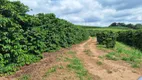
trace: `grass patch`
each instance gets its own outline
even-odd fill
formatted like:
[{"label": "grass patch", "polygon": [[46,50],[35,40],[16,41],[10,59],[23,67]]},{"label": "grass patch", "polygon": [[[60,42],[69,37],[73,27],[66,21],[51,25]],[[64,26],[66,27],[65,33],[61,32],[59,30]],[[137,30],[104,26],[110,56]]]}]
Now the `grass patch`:
[{"label": "grass patch", "polygon": [[119,58],[115,56],[116,52],[110,52],[110,53],[106,55],[106,57],[107,59],[116,61],[120,59]]},{"label": "grass patch", "polygon": [[77,77],[81,78],[79,79],[82,80],[92,80],[92,78],[89,74],[88,72],[84,67],[84,66],[80,60],[74,55],[73,54],[71,58],[66,58],[66,61],[70,63],[67,65],[67,69],[71,70],[76,73]]},{"label": "grass patch", "polygon": [[49,69],[48,70],[44,75],[42,80],[44,80],[53,73],[57,71],[57,69],[63,69],[65,68],[61,65],[56,65],[58,66],[54,66]]},{"label": "grass patch", "polygon": [[100,61],[97,61],[96,64],[98,65],[102,65],[104,64]]},{"label": "grass patch", "polygon": [[97,38],[96,37],[92,37],[93,40]]},{"label": "grass patch", "polygon": [[45,74],[44,77],[46,77],[50,75],[51,73],[56,72],[58,66],[54,66],[48,70]]},{"label": "grass patch", "polygon": [[67,54],[73,54],[73,55],[77,53],[74,51],[68,51]]},{"label": "grass patch", "polygon": [[103,60],[106,58],[103,56],[99,56],[97,57]]},{"label": "grass patch", "polygon": [[116,32],[121,31],[134,30],[134,29],[123,27],[102,27],[98,26],[100,27],[92,26],[85,26],[79,25],[82,27],[86,29],[87,30],[93,30],[104,31],[108,30],[106,31],[111,31]]},{"label": "grass patch", "polygon": [[87,80],[92,80],[88,73],[88,72],[84,67],[80,60],[76,57],[75,57],[71,59],[69,59],[70,64],[67,65],[67,69],[68,68],[74,71],[80,79],[81,80],[85,80],[83,79],[87,78]]},{"label": "grass patch", "polygon": [[58,57],[61,57],[57,60],[59,61],[67,63],[64,65],[59,66],[61,65],[59,65],[51,67],[53,68],[48,69],[48,70],[43,77],[43,80],[48,79],[46,78],[50,77],[51,74],[58,73],[58,69],[63,69],[67,71],[72,73],[72,71],[75,75],[75,78],[79,78],[81,80],[94,80],[92,78],[94,77],[90,75],[89,75],[88,71],[84,68],[84,66],[80,60],[76,57],[76,52],[74,51],[69,51],[67,52],[63,55]]},{"label": "grass patch", "polygon": [[109,49],[113,49],[111,48],[106,48],[106,46],[104,45],[99,44],[98,43],[97,48],[101,50],[106,51]]},{"label": "grass patch", "polygon": [[21,76],[18,80],[30,80],[30,75],[29,74],[25,74]]},{"label": "grass patch", "polygon": [[92,52],[88,49],[83,51],[85,52],[84,53],[89,56],[92,56]]},{"label": "grass patch", "polygon": [[137,49],[131,47],[123,44],[119,42],[116,42],[116,45],[114,49],[113,48],[113,52],[111,52],[105,56],[107,57],[105,58],[112,60],[122,60],[127,62],[130,63],[133,68],[137,68],[140,67],[140,66],[142,62],[142,52]]}]

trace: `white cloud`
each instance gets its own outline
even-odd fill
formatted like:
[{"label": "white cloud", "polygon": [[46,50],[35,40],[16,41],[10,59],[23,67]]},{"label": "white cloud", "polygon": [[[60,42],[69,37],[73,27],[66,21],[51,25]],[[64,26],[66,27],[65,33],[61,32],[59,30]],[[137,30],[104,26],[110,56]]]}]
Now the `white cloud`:
[{"label": "white cloud", "polygon": [[140,3],[141,2],[142,2],[141,0],[137,0],[133,1],[127,0],[123,1],[125,0],[19,0],[26,5],[28,5],[34,11],[30,11],[29,14],[45,13],[54,13],[58,16],[57,17],[65,19],[76,24],[94,25],[99,26],[103,26],[111,24],[113,22],[125,22],[130,23],[128,22],[136,23],[140,23],[142,20],[142,15],[141,17],[142,11],[142,7]]},{"label": "white cloud", "polygon": [[142,20],[142,16],[138,16],[137,19],[138,20]]}]

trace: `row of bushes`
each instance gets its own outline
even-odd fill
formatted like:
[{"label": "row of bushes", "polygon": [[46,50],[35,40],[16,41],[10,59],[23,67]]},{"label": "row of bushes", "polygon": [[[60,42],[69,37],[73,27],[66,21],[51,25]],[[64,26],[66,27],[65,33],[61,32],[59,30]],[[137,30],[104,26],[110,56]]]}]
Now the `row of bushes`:
[{"label": "row of bushes", "polygon": [[114,48],[115,46],[116,38],[116,34],[114,32],[110,31],[102,31],[104,32],[99,32],[96,34],[98,43],[102,45],[106,45],[107,48]]},{"label": "row of bushes", "polygon": [[142,50],[142,43],[141,45],[142,41],[142,30],[138,30],[136,31],[132,30],[124,31],[115,32],[111,31],[107,31],[103,30],[105,31],[93,30],[89,30],[90,36],[94,37],[95,35],[97,38],[97,40],[99,44],[107,45],[105,46],[108,48],[113,48],[115,46],[115,42],[116,40],[120,42],[124,42],[123,43],[139,49]]},{"label": "row of bushes", "polygon": [[88,30],[90,36],[92,37],[96,37],[97,35],[97,33],[102,32],[104,31],[96,30]]},{"label": "row of bushes", "polygon": [[141,45],[142,41],[142,30],[138,30],[136,31],[128,31],[122,32],[118,32],[118,35],[117,40],[131,46],[139,49],[142,50],[142,43]]},{"label": "row of bushes", "polygon": [[93,37],[97,37],[97,40],[98,44],[104,45],[108,48],[112,48],[115,47],[116,38],[117,36],[115,32],[107,30],[88,30],[89,34],[89,36]]},{"label": "row of bushes", "polygon": [[0,3],[1,3],[0,8],[0,75],[4,73],[10,73],[15,71],[19,68],[18,67],[22,66],[26,64],[30,64],[39,60],[42,58],[42,53],[44,52],[48,52],[57,50],[61,48],[62,47],[64,48],[88,39],[88,32],[80,27],[77,27],[71,23],[66,21],[62,19],[58,19],[54,14],[45,14],[41,13],[36,15],[29,15],[25,13],[28,11],[28,7],[18,1],[14,2],[10,2],[9,0],[1,0]]}]

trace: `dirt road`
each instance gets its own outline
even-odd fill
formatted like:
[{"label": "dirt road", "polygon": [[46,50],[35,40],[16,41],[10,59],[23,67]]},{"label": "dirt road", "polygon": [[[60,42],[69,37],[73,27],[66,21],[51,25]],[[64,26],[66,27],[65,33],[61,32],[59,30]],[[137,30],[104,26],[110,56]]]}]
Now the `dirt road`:
[{"label": "dirt road", "polygon": [[[95,75],[100,77],[100,80],[137,80],[139,76],[140,77],[142,75],[140,70],[139,69],[137,70],[133,68],[130,67],[130,65],[122,61],[115,61],[103,59],[98,58],[98,56],[101,56],[107,54],[106,52],[99,50],[96,48],[96,39],[94,39],[90,38],[89,40],[82,44],[80,44],[80,45],[77,49],[76,47],[77,54],[78,52],[78,57],[83,61],[86,68],[91,74]],[[86,55],[84,52],[84,50],[89,50],[91,54],[91,56]]]},{"label": "dirt road", "polygon": [[[137,80],[142,74],[140,70],[141,69],[137,69],[131,68],[129,64],[124,62],[125,61],[115,61],[103,59],[102,59],[98,57],[106,54],[109,53],[98,49],[97,50],[96,43],[96,39],[90,38],[90,39],[80,44],[75,45],[70,48],[66,49],[62,49],[59,51],[55,52],[51,54],[45,53],[44,55],[44,59],[43,59],[39,62],[26,66],[22,67],[21,70],[20,70],[15,74],[11,76],[5,77],[0,77],[0,80],[16,80],[16,78],[24,74],[30,74],[32,76],[31,80],[42,80],[42,77],[47,69],[51,66],[59,63],[56,60],[56,59],[60,53],[62,53],[66,52],[70,50],[76,51],[77,54],[76,54],[79,59],[81,59],[85,67],[88,71],[91,74],[98,77],[98,80]],[[58,80],[58,78],[55,79]]]}]

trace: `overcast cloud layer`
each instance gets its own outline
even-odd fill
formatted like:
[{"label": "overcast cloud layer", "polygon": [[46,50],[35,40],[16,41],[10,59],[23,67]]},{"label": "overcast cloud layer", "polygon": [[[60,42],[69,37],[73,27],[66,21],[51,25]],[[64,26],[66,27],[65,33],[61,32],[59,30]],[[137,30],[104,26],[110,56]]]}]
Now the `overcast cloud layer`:
[{"label": "overcast cloud layer", "polygon": [[142,23],[142,0],[19,0],[26,5],[27,5],[33,10],[29,12],[29,14],[46,13],[55,13],[57,17],[65,19],[75,24],[91,25],[100,26],[106,26],[112,23],[113,22],[117,22],[134,23]]}]

